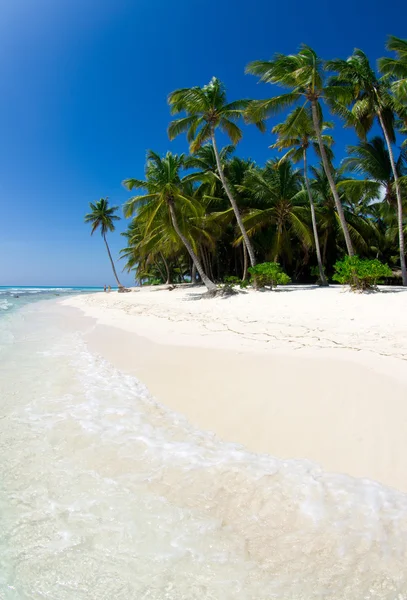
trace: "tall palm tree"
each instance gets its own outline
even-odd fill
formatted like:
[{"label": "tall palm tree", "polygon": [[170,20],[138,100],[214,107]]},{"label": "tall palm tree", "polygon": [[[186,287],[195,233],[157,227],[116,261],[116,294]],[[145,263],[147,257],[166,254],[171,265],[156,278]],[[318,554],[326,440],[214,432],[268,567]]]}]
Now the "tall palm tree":
[{"label": "tall palm tree", "polygon": [[280,258],[287,264],[291,264],[293,257],[293,240],[299,241],[305,249],[312,245],[312,235],[307,222],[309,215],[306,205],[306,201],[300,193],[302,180],[299,171],[293,169],[291,161],[267,161],[265,168],[253,167],[247,172],[244,183],[241,188],[252,200],[252,207],[244,218],[250,236],[263,232],[267,233],[263,242],[269,245],[266,257],[277,262]]},{"label": "tall palm tree", "polygon": [[169,139],[173,139],[179,134],[187,132],[187,138],[190,143],[191,152],[196,152],[206,141],[211,140],[215,154],[218,173],[225,191],[233,208],[236,218],[249,254],[251,265],[255,266],[256,262],[254,252],[243,222],[237,203],[233,195],[224,172],[219,151],[217,145],[215,132],[218,127],[227,135],[233,144],[237,144],[242,137],[242,131],[236,122],[240,119],[249,104],[249,100],[238,100],[227,104],[225,87],[220,80],[214,77],[207,86],[201,87],[185,88],[176,90],[169,95],[168,100],[173,115],[185,112],[186,116],[171,122],[168,129]]},{"label": "tall palm tree", "polygon": [[268,83],[276,84],[289,89],[287,93],[264,100],[255,101],[248,106],[247,117],[250,121],[261,124],[265,118],[301,101],[305,110],[308,103],[311,107],[312,116],[315,133],[318,141],[320,154],[333,196],[340,221],[349,255],[353,255],[354,251],[339,195],[336,187],[332,170],[323,142],[321,128],[322,120],[322,112],[320,100],[332,96],[332,90],[325,85],[323,73],[323,64],[313,49],[303,44],[296,55],[276,54],[271,61],[254,61],[247,66],[246,72],[259,76],[261,81]]},{"label": "tall palm tree", "polygon": [[386,44],[387,49],[396,53],[396,57],[394,58],[386,57],[379,59],[378,63],[380,71],[391,78],[391,89],[396,98],[401,102],[407,102],[407,40],[390,35]]},{"label": "tall palm tree", "polygon": [[[312,116],[309,111],[303,110],[298,106],[293,112],[289,114],[285,122],[275,126],[272,130],[278,137],[277,142],[270,147],[280,150],[288,150],[281,160],[286,160],[290,158],[293,162],[303,161],[304,169],[304,178],[310,206],[311,215],[314,239],[321,286],[327,286],[328,284],[324,271],[321,255],[315,209],[309,180],[308,171],[307,152],[311,146],[316,154],[320,155],[318,142],[313,125]],[[321,136],[327,154],[331,160],[331,154],[330,147],[333,142],[332,136],[325,134],[324,131],[332,126],[330,123],[321,123]]]},{"label": "tall palm tree", "polygon": [[119,289],[123,288],[123,287],[119,280],[107,240],[106,235],[109,231],[113,232],[115,229],[114,221],[120,220],[120,217],[114,214],[118,210],[117,206],[110,207],[109,205],[108,198],[101,198],[100,200],[89,204],[91,212],[85,215],[84,223],[89,223],[92,225],[91,230],[91,235],[99,229],[104,240],[115,278]]},{"label": "tall palm tree", "polygon": [[127,190],[141,189],[146,190],[145,194],[135,196],[125,203],[124,209],[126,218],[132,217],[137,208],[144,209],[145,226],[144,235],[150,236],[157,226],[157,222],[167,219],[169,221],[188,252],[203,282],[209,291],[214,291],[218,288],[207,276],[197,255],[193,248],[194,241],[186,230],[191,225],[191,219],[200,215],[202,210],[200,204],[191,197],[185,183],[182,179],[180,172],[184,165],[185,160],[184,155],[175,155],[169,152],[162,158],[151,150],[147,153],[146,180],[131,178],[123,182]]},{"label": "tall palm tree", "polygon": [[403,285],[407,287],[407,271],[405,257],[403,222],[403,211],[400,184],[395,162],[392,145],[395,141],[394,122],[394,109],[397,105],[395,99],[390,96],[387,78],[378,78],[371,66],[368,58],[362,50],[356,48],[353,54],[347,59],[337,59],[326,62],[326,68],[337,73],[329,80],[330,86],[340,91],[336,95],[337,102],[334,108],[345,117],[345,121],[348,126],[353,126],[361,139],[365,140],[367,135],[377,118],[384,135],[392,169],[397,200],[397,206],[399,233],[400,264],[401,268]]}]

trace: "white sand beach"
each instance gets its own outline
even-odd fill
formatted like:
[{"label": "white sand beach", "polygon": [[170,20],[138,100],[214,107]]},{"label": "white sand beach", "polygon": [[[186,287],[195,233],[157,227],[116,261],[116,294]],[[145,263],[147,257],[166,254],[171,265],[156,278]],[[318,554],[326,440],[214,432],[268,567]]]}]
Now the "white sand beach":
[{"label": "white sand beach", "polygon": [[187,416],[192,424],[215,433],[223,440],[240,443],[255,452],[268,453],[280,458],[311,459],[327,471],[371,479],[407,492],[407,291],[400,288],[388,288],[373,294],[356,294],[338,286],[322,289],[311,286],[289,286],[274,292],[257,292],[250,290],[228,298],[202,299],[202,287],[179,287],[171,291],[164,287],[137,289],[127,294],[108,293],[85,294],[63,299],[61,304],[79,309],[96,324],[86,337],[89,346],[122,370],[137,377],[161,403]]}]

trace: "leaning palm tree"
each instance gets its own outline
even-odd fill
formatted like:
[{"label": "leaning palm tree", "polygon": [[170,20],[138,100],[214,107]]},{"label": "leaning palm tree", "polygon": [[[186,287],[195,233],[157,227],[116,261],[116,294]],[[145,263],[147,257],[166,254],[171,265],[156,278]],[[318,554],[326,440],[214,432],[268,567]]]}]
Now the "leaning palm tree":
[{"label": "leaning palm tree", "polygon": [[218,78],[212,78],[208,85],[202,87],[185,88],[176,90],[169,95],[168,101],[173,115],[185,112],[186,116],[171,122],[168,129],[169,139],[173,139],[179,134],[187,132],[187,138],[190,143],[190,152],[196,152],[206,141],[211,140],[215,154],[218,173],[225,191],[233,208],[235,216],[249,254],[251,265],[256,266],[255,255],[235,198],[229,185],[223,169],[220,155],[217,145],[215,132],[218,127],[229,137],[233,144],[237,144],[242,137],[242,131],[236,123],[242,116],[251,101],[241,100],[227,103],[225,88]]},{"label": "leaning palm tree", "polygon": [[396,57],[394,58],[387,57],[379,59],[378,63],[380,71],[391,78],[391,89],[396,98],[401,102],[407,102],[407,40],[390,35],[385,48],[396,53]]},{"label": "leaning palm tree", "polygon": [[[304,178],[310,206],[313,231],[317,260],[320,277],[320,285],[327,286],[328,284],[324,271],[321,255],[317,224],[314,204],[309,180],[308,171],[307,152],[311,146],[316,154],[320,156],[318,140],[315,134],[315,130],[313,126],[312,117],[309,110],[306,111],[298,106],[293,112],[289,114],[285,122],[277,125],[273,128],[272,132],[278,135],[277,142],[270,147],[280,150],[288,150],[281,160],[286,160],[290,158],[293,162],[303,161],[304,169]],[[321,123],[321,135],[325,150],[331,160],[332,156],[330,148],[333,142],[332,136],[325,134],[324,131],[333,126],[329,123]]]},{"label": "leaning palm tree", "polygon": [[271,61],[254,61],[247,66],[246,72],[259,76],[262,82],[276,84],[291,90],[287,93],[264,100],[255,101],[250,104],[247,113],[248,120],[257,124],[261,124],[265,118],[301,101],[305,110],[308,102],[311,106],[312,118],[315,132],[318,142],[320,154],[323,164],[335,202],[336,209],[339,217],[349,255],[354,253],[352,243],[338,191],[336,187],[331,165],[323,143],[321,128],[322,118],[320,100],[332,95],[331,89],[325,85],[323,74],[323,64],[313,49],[306,45],[302,45],[298,54],[290,55],[276,54]]},{"label": "leaning palm tree", "polygon": [[114,214],[118,210],[117,206],[110,207],[109,205],[108,198],[101,198],[100,200],[89,204],[91,212],[85,215],[85,223],[89,223],[92,225],[91,230],[91,236],[97,230],[99,229],[104,240],[115,278],[119,289],[123,288],[123,286],[120,282],[116,271],[114,263],[106,237],[107,232],[111,232],[115,230],[114,221],[120,220],[120,217]]},{"label": "leaning palm tree", "polygon": [[146,180],[131,178],[123,182],[127,190],[142,189],[147,193],[132,197],[125,205],[124,210],[126,218],[132,217],[137,209],[142,209],[145,222],[144,234],[149,240],[158,241],[162,234],[157,235],[157,223],[167,220],[172,226],[188,252],[203,282],[209,291],[214,291],[218,288],[207,276],[197,255],[193,248],[193,241],[186,231],[190,225],[192,219],[196,218],[201,214],[202,208],[200,204],[190,196],[180,173],[185,161],[184,155],[175,155],[169,152],[163,158],[151,150],[147,153]]},{"label": "leaning palm tree", "polygon": [[[214,148],[211,143],[206,143],[185,159],[185,166],[189,169],[194,169],[194,171],[185,177],[186,181],[197,182],[199,185],[197,192],[203,197],[219,198],[224,195],[224,191],[221,180],[218,174],[217,160]],[[219,156],[223,172],[225,172],[225,166],[236,148],[232,145],[228,145],[219,150]]]},{"label": "leaning palm tree", "polygon": [[346,125],[354,127],[359,137],[364,140],[377,118],[384,135],[392,169],[397,200],[397,206],[399,229],[399,242],[400,262],[403,286],[407,286],[407,273],[405,257],[403,222],[403,211],[400,184],[394,157],[392,145],[395,141],[394,122],[395,108],[403,109],[389,93],[388,78],[378,78],[371,66],[368,58],[362,50],[355,49],[353,55],[346,60],[340,59],[331,60],[326,63],[326,68],[337,73],[329,79],[331,87],[339,91],[335,95],[337,100],[334,108],[345,118]]}]

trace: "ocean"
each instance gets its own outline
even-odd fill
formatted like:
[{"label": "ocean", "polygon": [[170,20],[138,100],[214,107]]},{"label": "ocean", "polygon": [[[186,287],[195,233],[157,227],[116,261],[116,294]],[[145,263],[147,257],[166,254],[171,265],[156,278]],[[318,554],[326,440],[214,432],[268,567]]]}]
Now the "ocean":
[{"label": "ocean", "polygon": [[318,466],[306,460],[286,460],[250,453],[240,446],[224,443],[210,433],[198,430],[153,399],[141,381],[120,372],[102,358],[89,352],[82,335],[94,324],[57,303],[60,295],[92,291],[72,288],[0,288],[0,600],[337,600],[407,600],[407,496],[377,483],[323,472]]},{"label": "ocean", "polygon": [[85,292],[90,293],[104,290],[100,287],[93,287],[67,286],[63,287],[43,286],[0,286],[0,311],[3,311],[21,308],[24,305],[35,301],[52,298],[63,295],[74,294]]}]

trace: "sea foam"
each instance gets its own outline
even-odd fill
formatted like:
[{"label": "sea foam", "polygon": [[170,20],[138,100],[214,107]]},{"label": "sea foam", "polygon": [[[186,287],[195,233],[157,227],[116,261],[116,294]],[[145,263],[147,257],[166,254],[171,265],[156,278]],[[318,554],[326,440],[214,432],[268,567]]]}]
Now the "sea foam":
[{"label": "sea foam", "polygon": [[4,534],[0,541],[0,596],[7,600],[47,597],[62,600],[136,599],[205,600],[269,600],[274,598],[292,600],[407,599],[407,496],[377,483],[323,472],[320,467],[306,460],[286,460],[250,453],[241,446],[223,443],[210,433],[197,430],[186,419],[156,402],[141,382],[118,371],[101,357],[91,354],[80,336],[41,326],[41,334],[35,335],[27,317],[24,324],[25,345],[16,343],[5,359],[10,394],[0,421],[0,460],[4,483],[0,498],[0,525]]}]

